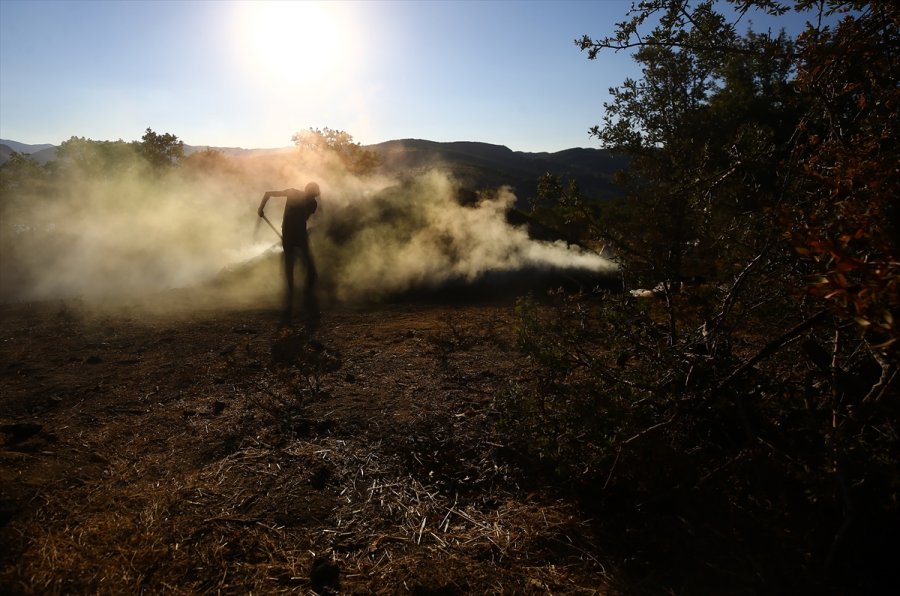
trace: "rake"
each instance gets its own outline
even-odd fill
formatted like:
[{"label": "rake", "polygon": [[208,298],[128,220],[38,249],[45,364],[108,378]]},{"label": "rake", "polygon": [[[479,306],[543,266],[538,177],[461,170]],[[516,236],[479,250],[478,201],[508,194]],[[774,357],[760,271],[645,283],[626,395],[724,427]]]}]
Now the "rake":
[{"label": "rake", "polygon": [[263,219],[282,241],[283,241],[283,239],[282,235],[266,216],[264,213],[259,216]]}]

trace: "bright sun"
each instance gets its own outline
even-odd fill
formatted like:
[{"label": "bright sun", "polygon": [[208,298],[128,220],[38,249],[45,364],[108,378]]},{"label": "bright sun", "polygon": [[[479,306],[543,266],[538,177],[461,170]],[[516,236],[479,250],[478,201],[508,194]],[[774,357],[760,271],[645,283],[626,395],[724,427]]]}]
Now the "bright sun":
[{"label": "bright sun", "polygon": [[238,12],[236,26],[239,32],[240,51],[255,75],[260,76],[273,83],[290,86],[319,84],[340,74],[346,65],[348,32],[341,29],[340,16],[333,6],[324,3],[279,1],[275,2],[254,2],[242,3]]}]

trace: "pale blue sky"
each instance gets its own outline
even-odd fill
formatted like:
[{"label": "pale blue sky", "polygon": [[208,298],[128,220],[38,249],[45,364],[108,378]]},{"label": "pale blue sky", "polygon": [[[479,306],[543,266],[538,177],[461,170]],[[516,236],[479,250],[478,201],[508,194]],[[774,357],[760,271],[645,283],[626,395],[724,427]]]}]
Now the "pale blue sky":
[{"label": "pale blue sky", "polygon": [[600,122],[608,88],[637,73],[628,55],[609,53],[592,62],[573,44],[576,37],[609,35],[631,5],[630,0],[563,2],[468,1],[291,3],[281,2],[107,0],[98,2],[0,0],[0,137],[30,144],[61,142],[74,135],[100,140],[138,140],[146,128],[175,134],[187,144],[255,148],[288,146],[293,133],[310,127],[344,129],[365,145],[404,137],[440,141],[470,140],[506,145],[517,151],[545,151],[597,146],[586,130]]}]

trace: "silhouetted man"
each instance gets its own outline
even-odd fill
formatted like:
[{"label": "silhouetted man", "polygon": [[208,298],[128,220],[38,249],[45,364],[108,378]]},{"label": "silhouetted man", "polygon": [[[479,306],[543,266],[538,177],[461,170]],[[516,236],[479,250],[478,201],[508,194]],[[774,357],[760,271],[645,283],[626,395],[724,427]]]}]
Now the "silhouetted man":
[{"label": "silhouetted man", "polygon": [[314,182],[309,182],[303,191],[291,188],[279,191],[269,191],[265,193],[258,210],[258,215],[264,218],[264,209],[270,197],[287,197],[282,224],[282,237],[284,253],[284,267],[286,282],[286,300],[284,316],[285,323],[291,321],[294,297],[294,269],[295,259],[299,258],[305,269],[306,279],[304,287],[304,308],[310,324],[316,322],[319,314],[318,306],[314,293],[314,288],[317,277],[316,269],[310,252],[307,225],[307,220],[317,209],[317,199],[320,195],[319,186]]}]

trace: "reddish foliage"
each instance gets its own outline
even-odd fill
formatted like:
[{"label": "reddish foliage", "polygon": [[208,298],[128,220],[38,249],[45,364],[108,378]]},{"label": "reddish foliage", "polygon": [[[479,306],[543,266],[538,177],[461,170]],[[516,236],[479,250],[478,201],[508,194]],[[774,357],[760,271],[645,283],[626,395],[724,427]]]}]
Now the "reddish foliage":
[{"label": "reddish foliage", "polygon": [[829,302],[836,314],[854,319],[866,329],[870,342],[895,352],[900,334],[897,318],[900,307],[900,225],[897,201],[900,196],[900,173],[898,169],[898,107],[900,100],[897,76],[900,71],[900,10],[876,1],[863,14],[845,18],[834,31],[810,32],[800,37],[801,61],[797,79],[799,88],[807,94],[812,107],[800,128],[801,141],[794,153],[801,168],[800,188],[802,201],[794,206],[790,236],[798,252],[811,262],[814,274],[809,287],[810,293]]}]

